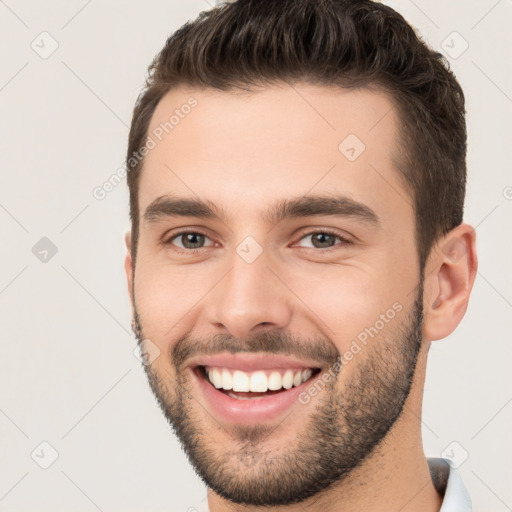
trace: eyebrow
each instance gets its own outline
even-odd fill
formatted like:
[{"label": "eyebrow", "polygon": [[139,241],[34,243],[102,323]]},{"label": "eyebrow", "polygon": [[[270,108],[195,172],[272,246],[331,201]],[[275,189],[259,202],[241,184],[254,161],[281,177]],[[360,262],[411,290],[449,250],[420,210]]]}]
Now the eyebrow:
[{"label": "eyebrow", "polygon": [[[373,226],[378,226],[380,222],[378,215],[368,206],[344,195],[308,195],[297,198],[281,200],[271,206],[263,216],[263,220],[269,224],[276,224],[286,219],[316,216],[335,216],[353,218]],[[227,212],[210,201],[197,198],[185,198],[166,195],[157,198],[146,208],[143,218],[146,223],[153,223],[171,217],[192,217],[204,219],[210,219],[229,220]]]}]

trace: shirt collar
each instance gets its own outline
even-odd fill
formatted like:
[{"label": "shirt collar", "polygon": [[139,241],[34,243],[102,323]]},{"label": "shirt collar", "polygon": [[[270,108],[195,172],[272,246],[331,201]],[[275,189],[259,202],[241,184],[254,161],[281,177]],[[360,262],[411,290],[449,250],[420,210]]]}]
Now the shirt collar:
[{"label": "shirt collar", "polygon": [[434,485],[439,493],[444,496],[443,502],[439,512],[472,512],[472,503],[468,493],[457,470],[452,464],[451,460],[440,458],[428,458],[427,460]]}]

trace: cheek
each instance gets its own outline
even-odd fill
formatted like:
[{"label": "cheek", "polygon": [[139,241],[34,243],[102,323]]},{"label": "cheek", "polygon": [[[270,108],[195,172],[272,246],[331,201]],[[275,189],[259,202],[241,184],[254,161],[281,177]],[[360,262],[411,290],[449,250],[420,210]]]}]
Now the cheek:
[{"label": "cheek", "polygon": [[388,273],[377,272],[352,266],[332,267],[321,275],[303,272],[300,279],[293,280],[301,283],[295,291],[310,311],[309,315],[312,320],[335,344],[341,354],[350,349],[354,341],[358,340],[363,342],[381,335],[386,336],[390,335],[402,319],[405,305],[406,294],[396,288],[402,284],[395,282],[394,289]]},{"label": "cheek", "polygon": [[195,307],[201,305],[201,300],[213,284],[211,271],[197,267],[193,274],[184,266],[180,267],[163,264],[154,261],[150,262],[142,256],[137,263],[135,278],[135,299],[138,312],[140,316],[145,336],[161,347],[181,336],[189,326]]}]

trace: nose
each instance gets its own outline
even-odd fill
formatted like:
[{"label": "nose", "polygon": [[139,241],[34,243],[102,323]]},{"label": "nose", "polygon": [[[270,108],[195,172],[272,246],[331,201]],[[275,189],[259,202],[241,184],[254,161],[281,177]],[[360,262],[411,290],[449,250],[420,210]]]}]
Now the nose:
[{"label": "nose", "polygon": [[291,321],[293,306],[293,296],[286,286],[276,277],[277,271],[269,269],[267,260],[263,255],[249,264],[236,254],[234,254],[231,269],[215,287],[215,293],[210,297],[208,317],[209,324],[219,332],[228,333],[239,338],[251,336],[262,330],[285,329]]}]

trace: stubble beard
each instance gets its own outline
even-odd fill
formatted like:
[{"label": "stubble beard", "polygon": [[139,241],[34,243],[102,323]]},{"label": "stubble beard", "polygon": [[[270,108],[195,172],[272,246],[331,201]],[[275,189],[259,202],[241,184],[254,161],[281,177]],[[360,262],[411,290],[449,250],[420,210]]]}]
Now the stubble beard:
[{"label": "stubble beard", "polygon": [[[181,353],[174,351],[175,382],[171,381],[173,375],[152,365],[144,366],[150,386],[162,411],[176,434],[192,466],[208,487],[223,498],[235,503],[259,506],[278,506],[302,502],[334,485],[339,484],[369,457],[390,431],[400,415],[410,391],[421,346],[421,336],[423,321],[423,289],[421,280],[414,306],[404,321],[394,328],[392,336],[385,337],[386,330],[370,342],[349,364],[353,365],[349,381],[344,382],[341,391],[339,384],[344,368],[325,386],[320,394],[305,405],[296,404],[281,425],[225,426],[211,418],[193,394],[191,381],[182,370],[184,358],[194,351],[194,341],[185,336],[186,346],[180,347]],[[295,440],[285,443],[272,443],[273,435],[285,428],[296,428]],[[264,335],[253,339],[252,347],[265,347],[270,353],[269,343],[279,342],[279,333],[273,336]],[[140,317],[135,310],[133,329],[140,343],[144,338]],[[219,437],[231,439],[223,444],[216,444],[214,439]],[[324,344],[322,354],[327,359],[329,350]],[[241,347],[242,343],[231,343],[230,347]],[[277,352],[283,346],[275,344]],[[304,412],[309,409],[306,419]]]}]

